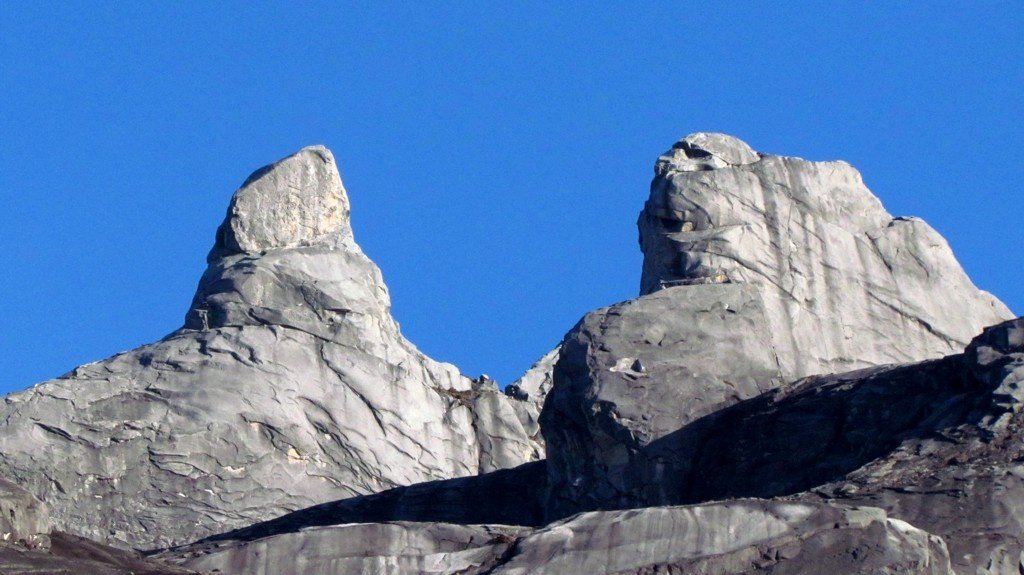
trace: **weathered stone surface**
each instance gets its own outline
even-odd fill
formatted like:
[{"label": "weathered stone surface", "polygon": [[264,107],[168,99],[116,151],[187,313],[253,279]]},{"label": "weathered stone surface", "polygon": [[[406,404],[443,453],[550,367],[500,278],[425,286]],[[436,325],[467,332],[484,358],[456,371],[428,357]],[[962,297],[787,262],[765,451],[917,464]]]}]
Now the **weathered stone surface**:
[{"label": "weathered stone surface", "polygon": [[790,497],[813,502],[825,500],[884,508],[890,515],[945,539],[955,571],[963,574],[1016,572],[1024,554],[1024,436],[1024,318],[989,328],[963,354],[911,365],[867,369],[840,375],[814,376],[723,410],[647,445],[639,457],[654,461],[682,453],[686,456],[662,482],[669,500],[681,503],[741,497]]},{"label": "weathered stone surface", "polygon": [[553,368],[559,357],[560,346],[557,346],[538,360],[517,380],[505,388],[505,394],[520,401],[511,403],[519,416],[521,424],[526,432],[540,447],[539,451],[543,453],[543,439],[540,426],[540,414],[548,394],[553,384]]},{"label": "weathered stone surface", "polygon": [[7,480],[0,478],[0,543],[11,545],[18,545],[28,548],[45,548],[49,546],[50,521],[47,509],[38,499],[28,492]]},{"label": "weathered stone surface", "polygon": [[720,134],[695,134],[685,138],[658,160],[650,197],[638,221],[644,257],[641,298],[589,314],[566,336],[553,372],[553,387],[541,418],[551,473],[551,518],[583,510],[665,504],[678,500],[677,485],[670,480],[689,465],[689,443],[654,453],[647,446],[730,405],[800,377],[938,357],[961,350],[980,329],[1011,317],[1006,307],[971,284],[941,236],[918,219],[891,218],[849,165],[841,162],[818,163],[755,153],[740,140]]},{"label": "weathered stone surface", "polygon": [[664,492],[665,479],[673,477],[676,464],[685,464],[685,455],[654,460],[638,459],[644,446],[726,406],[757,395],[779,384],[779,362],[771,343],[762,303],[754,286],[725,284],[673,288],[587,314],[565,339],[554,372],[555,383],[540,418],[547,447],[551,496],[547,508],[551,518],[563,517],[580,510],[619,508],[671,503]]},{"label": "weathered stone surface", "polygon": [[353,573],[380,575],[431,575],[454,574],[474,575],[488,573],[525,528],[500,526],[466,526],[437,523],[395,523],[353,524],[310,528],[253,541],[224,543],[220,546],[192,552],[182,557],[169,553],[160,556],[197,571],[244,575],[275,575],[289,573],[308,575],[335,575]]},{"label": "weathered stone surface", "polygon": [[575,575],[653,573],[700,573],[708,575],[737,575],[755,572],[791,575],[908,573],[946,575],[950,573],[948,554],[942,540],[901,521],[888,518],[882,509],[841,507],[819,504],[743,500],[688,507],[668,507],[582,514],[535,531],[507,526],[458,526],[445,524],[405,522],[314,527],[249,541],[232,540],[200,548],[195,546],[161,553],[161,558],[201,571],[217,569],[226,575],[268,575],[280,573],[328,574],[345,573],[400,574],[445,574],[466,573]]},{"label": "weathered stone surface", "polygon": [[[817,488],[804,498],[823,497],[882,506],[894,514],[946,539],[955,571],[964,575],[1018,573],[1024,568],[1024,438],[1024,317],[993,327],[974,340],[961,359],[965,368],[959,372],[970,392],[935,410],[927,420],[921,417],[929,412],[919,408],[922,423],[914,430],[899,436],[899,445],[884,456],[878,457],[842,479]],[[857,439],[873,432],[870,427],[859,433]],[[918,398],[919,403],[926,405],[927,398]]]},{"label": "weathered stone surface", "polygon": [[182,543],[320,503],[425,481],[470,475],[515,466],[540,457],[544,449],[523,428],[518,403],[492,385],[478,384],[460,375],[454,366],[431,361],[400,335],[379,270],[354,243],[348,221],[348,199],[329,151],[309,148],[255,173],[236,192],[183,327],[161,341],[72,371],[63,377],[6,397],[0,408],[0,471],[50,504],[56,527],[101,541],[147,548]]},{"label": "weathered stone surface", "polygon": [[742,141],[720,134],[692,134],[658,160],[650,196],[638,220],[644,257],[641,293],[650,293],[667,286],[730,282],[758,285],[784,374],[792,378],[819,373],[841,372],[868,366],[936,358],[960,351],[982,328],[1013,317],[1003,304],[971,283],[942,237],[924,222],[914,218],[892,218],[864,185],[859,173],[845,162],[810,162],[803,159],[754,154]]},{"label": "weathered stone surface", "polygon": [[751,500],[725,502],[689,507],[664,507],[612,512],[589,512],[544,528],[518,541],[511,556],[492,572],[496,575],[537,575],[667,573],[717,575],[736,575],[757,572],[792,575],[872,573],[876,574],[905,573],[946,575],[950,572],[948,555],[942,540],[901,521],[890,519],[882,510],[873,508],[852,508]]},{"label": "weathered stone surface", "polygon": [[53,532],[50,536],[51,544],[48,549],[30,549],[0,543],[0,573],[7,575],[198,575],[192,571],[147,559],[137,553],[107,546],[63,532]]},{"label": "weathered stone surface", "polygon": [[[1008,317],[1006,308],[970,283],[940,237],[919,220],[891,218],[848,165],[761,155],[734,137],[694,133],[661,158],[640,225],[644,254],[643,297],[590,313],[548,354],[503,393],[488,379],[468,380],[452,366],[428,360],[400,335],[379,270],[364,256],[351,235],[348,199],[329,151],[311,147],[253,174],[234,195],[182,329],[153,344],[99,362],[5,399],[0,409],[0,473],[52,504],[55,525],[101,541],[149,548],[184,544],[147,559],[57,531],[52,549],[0,542],[0,573],[176,573],[178,568],[226,573],[486,573],[629,574],[1010,573],[1024,572],[1024,318],[990,328],[954,356],[983,325]],[[12,541],[48,541],[38,501],[0,479],[0,530]]]},{"label": "weathered stone surface", "polygon": [[293,155],[253,173],[232,198],[224,224],[218,231],[216,244],[210,259],[233,253],[257,254],[266,250],[328,244],[330,240],[352,239],[349,221],[350,206],[331,152],[322,146],[306,147]]},{"label": "weathered stone surface", "polygon": [[191,546],[198,549],[228,541],[251,541],[285,533],[296,532],[307,528],[352,523],[416,522],[445,523],[468,525],[496,524],[540,527],[545,523],[543,506],[547,475],[544,461],[536,461],[514,468],[473,476],[434,481],[395,488],[384,492],[325,503],[293,512],[277,518],[207,538]]}]

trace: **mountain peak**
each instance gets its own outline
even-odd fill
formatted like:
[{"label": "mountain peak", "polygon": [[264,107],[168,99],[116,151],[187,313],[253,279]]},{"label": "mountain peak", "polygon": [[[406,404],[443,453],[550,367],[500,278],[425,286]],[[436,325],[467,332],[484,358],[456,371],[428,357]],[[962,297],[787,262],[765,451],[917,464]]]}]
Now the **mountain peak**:
[{"label": "mountain peak", "polygon": [[299,247],[329,243],[332,238],[343,238],[352,235],[349,221],[350,205],[332,153],[325,146],[310,146],[252,173],[234,194],[224,221],[219,228],[214,248],[210,254],[210,260],[239,253],[258,253],[275,249]]},{"label": "mountain peak", "polygon": [[655,167],[656,174],[662,176],[673,171],[681,171],[685,172],[709,170],[755,163],[759,160],[759,155],[749,145],[737,138],[723,133],[697,132],[688,135],[676,142],[671,149],[659,158]]}]

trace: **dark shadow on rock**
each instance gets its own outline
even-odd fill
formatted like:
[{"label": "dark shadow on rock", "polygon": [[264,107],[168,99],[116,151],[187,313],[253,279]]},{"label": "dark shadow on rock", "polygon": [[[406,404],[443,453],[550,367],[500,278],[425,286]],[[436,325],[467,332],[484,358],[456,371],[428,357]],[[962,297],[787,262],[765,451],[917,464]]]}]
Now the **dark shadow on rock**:
[{"label": "dark shadow on rock", "polygon": [[536,461],[513,468],[476,476],[428,482],[396,488],[380,493],[331,502],[296,511],[278,518],[201,540],[197,545],[227,540],[250,541],[278,534],[296,532],[303,528],[351,523],[374,523],[394,521],[437,522],[468,525],[477,524],[539,526],[543,524],[543,500],[546,489],[546,462]]},{"label": "dark shadow on rock", "polygon": [[[950,451],[934,447],[945,444],[959,452],[967,451],[965,435],[982,436],[987,432],[976,424],[999,414],[991,385],[970,372],[963,354],[915,364],[870,368],[847,373],[808,377],[706,416],[641,448],[630,457],[631,464],[617,476],[610,474],[599,479],[605,484],[590,487],[588,492],[602,494],[603,498],[575,502],[575,511],[618,509],[662,505],[681,505],[737,498],[769,498],[792,495],[843,479],[847,475],[910,444],[935,453]],[[549,514],[548,521],[560,518]]]},{"label": "dark shadow on rock", "polygon": [[719,412],[691,430],[681,430],[648,445],[649,456],[662,458],[684,446],[696,449],[678,495],[680,503],[744,497],[774,497],[794,494],[840,479],[875,460],[886,457],[909,440],[953,443],[956,428],[980,421],[989,411],[991,393],[966,373],[962,354],[917,364],[808,378]]}]

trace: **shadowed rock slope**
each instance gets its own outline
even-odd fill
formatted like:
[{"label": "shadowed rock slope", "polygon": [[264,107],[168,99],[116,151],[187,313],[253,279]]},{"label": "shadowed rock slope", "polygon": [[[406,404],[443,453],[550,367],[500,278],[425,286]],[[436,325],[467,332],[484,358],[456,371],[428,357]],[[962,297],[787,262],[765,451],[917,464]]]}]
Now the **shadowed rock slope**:
[{"label": "shadowed rock slope", "polygon": [[470,381],[450,365],[431,361],[403,338],[389,312],[389,297],[379,271],[355,244],[349,222],[349,202],[330,151],[313,146],[256,172],[235,192],[182,329],[153,344],[75,369],[63,377],[6,397],[0,408],[0,472],[49,504],[55,526],[78,535],[145,548],[181,543],[318,503],[424,481],[471,475],[517,465],[542,457],[542,448],[522,426],[536,426],[536,406],[506,397],[491,383]]}]

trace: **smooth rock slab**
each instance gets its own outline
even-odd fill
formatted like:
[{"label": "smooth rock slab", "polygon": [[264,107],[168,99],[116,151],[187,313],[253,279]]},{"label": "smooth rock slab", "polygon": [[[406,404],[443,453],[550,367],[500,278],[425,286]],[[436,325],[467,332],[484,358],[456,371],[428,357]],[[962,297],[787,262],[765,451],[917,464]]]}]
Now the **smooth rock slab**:
[{"label": "smooth rock slab", "polygon": [[543,528],[517,542],[511,555],[491,573],[495,575],[612,575],[643,573],[735,575],[757,572],[792,575],[849,574],[860,573],[887,574],[904,573],[946,575],[950,573],[948,554],[942,540],[903,522],[889,518],[877,508],[853,508],[768,501],[742,500],[687,507],[662,507],[610,512],[589,512]]},{"label": "smooth rock slab", "polygon": [[950,574],[947,551],[941,539],[888,516],[878,508],[852,508],[817,504],[744,500],[688,507],[664,507],[612,512],[590,512],[535,530],[504,526],[462,526],[433,523],[386,523],[327,526],[286,533],[252,541],[228,541],[217,547],[174,549],[160,555],[165,560],[201,571],[218,570],[226,575],[268,575],[282,573],[333,575],[342,573],[387,574],[601,575],[651,573],[734,575],[757,572],[792,575],[873,573],[877,574],[902,573],[946,575]]}]

